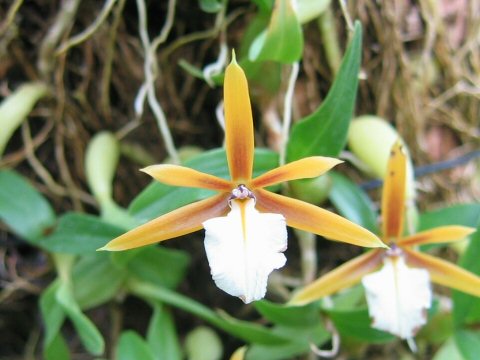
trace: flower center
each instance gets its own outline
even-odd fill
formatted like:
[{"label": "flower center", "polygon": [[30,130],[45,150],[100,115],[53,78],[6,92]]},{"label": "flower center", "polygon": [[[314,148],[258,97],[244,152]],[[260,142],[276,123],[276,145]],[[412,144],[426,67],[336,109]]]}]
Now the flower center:
[{"label": "flower center", "polygon": [[245,185],[241,184],[237,186],[239,187],[233,189],[229,198],[228,199],[230,207],[231,205],[231,201],[233,200],[237,200],[253,199],[256,203],[256,199],[255,196],[252,191],[249,190]]},{"label": "flower center", "polygon": [[390,249],[386,250],[385,254],[386,254],[387,257],[397,257],[402,256],[403,252],[401,248],[394,243],[390,244]]}]

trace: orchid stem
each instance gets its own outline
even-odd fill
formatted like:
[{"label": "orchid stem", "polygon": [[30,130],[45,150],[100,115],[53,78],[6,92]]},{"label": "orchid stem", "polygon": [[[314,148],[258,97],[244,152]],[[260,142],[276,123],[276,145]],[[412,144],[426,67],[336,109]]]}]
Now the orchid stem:
[{"label": "orchid stem", "polygon": [[316,238],[316,234],[294,229],[295,233],[299,241],[301,256],[301,260],[302,276],[304,284],[309,284],[315,279],[317,270]]},{"label": "orchid stem", "polygon": [[282,145],[280,149],[280,165],[285,164],[286,160],[286,150],[288,142],[290,128],[292,116],[292,107],[294,91],[295,84],[298,76],[299,70],[299,62],[292,63],[292,68],[289,79],[288,84],[287,90],[285,95],[284,106],[283,120],[282,135]]}]

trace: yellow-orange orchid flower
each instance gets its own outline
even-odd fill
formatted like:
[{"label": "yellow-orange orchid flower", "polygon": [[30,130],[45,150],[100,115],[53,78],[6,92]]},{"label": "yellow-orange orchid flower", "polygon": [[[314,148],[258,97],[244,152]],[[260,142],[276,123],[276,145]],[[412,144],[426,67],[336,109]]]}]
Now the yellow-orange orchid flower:
[{"label": "yellow-orange orchid flower", "polygon": [[225,71],[224,92],[226,152],[231,181],[184,167],[175,165],[153,165],[142,170],[157,180],[170,185],[194,187],[216,190],[219,194],[185,206],[163,215],[118,237],[107,244],[102,250],[119,251],[159,242],[196,231],[204,227],[206,231],[205,246],[213,278],[221,289],[248,302],[262,298],[266,292],[267,278],[271,271],[283,266],[286,260],[282,252],[287,248],[287,237],[286,224],[333,239],[361,246],[376,247],[385,246],[374,234],[333,213],[307,203],[270,192],[263,188],[286,181],[319,176],[341,162],[337,159],[317,156],[305,158],[279,167],[252,179],[254,148],[254,132],[247,80],[243,71],[234,58]]},{"label": "yellow-orange orchid flower", "polygon": [[[365,288],[370,315],[373,320],[372,326],[408,340],[412,339],[415,333],[426,321],[426,309],[430,308],[431,298],[430,281],[476,296],[480,296],[480,277],[448,262],[415,250],[415,246],[424,244],[449,242],[461,240],[476,230],[472,228],[461,226],[443,226],[411,235],[403,236],[405,204],[407,157],[399,140],[392,148],[382,194],[382,226],[383,240],[390,249],[375,249],[353,259],[324,275],[295,294],[289,304],[299,305],[311,302],[351,286],[362,281]],[[381,271],[370,274],[383,264]]]}]

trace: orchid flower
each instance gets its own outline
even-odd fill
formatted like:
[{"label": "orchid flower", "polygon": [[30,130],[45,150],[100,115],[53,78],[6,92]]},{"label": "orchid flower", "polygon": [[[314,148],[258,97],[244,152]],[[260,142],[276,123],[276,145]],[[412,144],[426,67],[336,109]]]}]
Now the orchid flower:
[{"label": "orchid flower", "polygon": [[[443,226],[404,237],[403,232],[405,205],[407,158],[401,143],[397,142],[392,148],[382,194],[382,229],[383,235],[382,239],[389,249],[375,249],[353,259],[324,275],[300,291],[291,299],[290,304],[297,305],[308,303],[342,290],[362,281],[365,288],[369,313],[373,320],[372,327],[383,330],[410,341],[420,327],[426,323],[426,310],[430,307],[432,298],[430,281],[476,296],[480,296],[480,277],[448,262],[415,250],[416,246],[425,244],[442,243],[461,240],[476,230],[472,228],[461,226]],[[380,267],[379,271],[371,273]]]},{"label": "orchid flower", "polygon": [[246,77],[233,55],[232,63],[226,68],[224,84],[225,130],[226,153],[231,181],[185,167],[165,164],[150,166],[142,170],[160,182],[171,185],[203,188],[218,191],[217,195],[182,207],[161,216],[122,235],[108,243],[102,250],[118,251],[130,249],[162,241],[190,233],[205,228],[205,247],[213,278],[218,287],[230,294],[239,297],[246,303],[260,299],[265,295],[268,275],[285,264],[286,260],[282,253],[287,247],[287,225],[318,234],[327,238],[361,246],[376,247],[385,246],[376,236],[367,230],[333,213],[307,203],[270,192],[265,187],[296,179],[317,177],[341,162],[337,159],[319,156],[309,157],[283,165],[252,179],[254,148],[254,133],[251,108]]}]

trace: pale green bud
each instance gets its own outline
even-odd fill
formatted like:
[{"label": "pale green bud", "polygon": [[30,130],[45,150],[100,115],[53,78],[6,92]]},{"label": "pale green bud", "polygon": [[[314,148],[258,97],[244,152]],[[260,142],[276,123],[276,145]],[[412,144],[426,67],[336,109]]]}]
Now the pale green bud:
[{"label": "pale green bud", "polygon": [[40,99],[48,94],[48,88],[44,83],[33,82],[22,85],[14,92],[4,99],[0,105],[0,156],[2,155],[9,140],[14,132],[25,120],[39,99]]},{"label": "pale green bud", "polygon": [[187,354],[187,358],[190,360],[218,360],[222,358],[223,352],[222,344],[217,334],[211,329],[205,326],[199,326],[188,334],[185,341],[185,350]]}]

